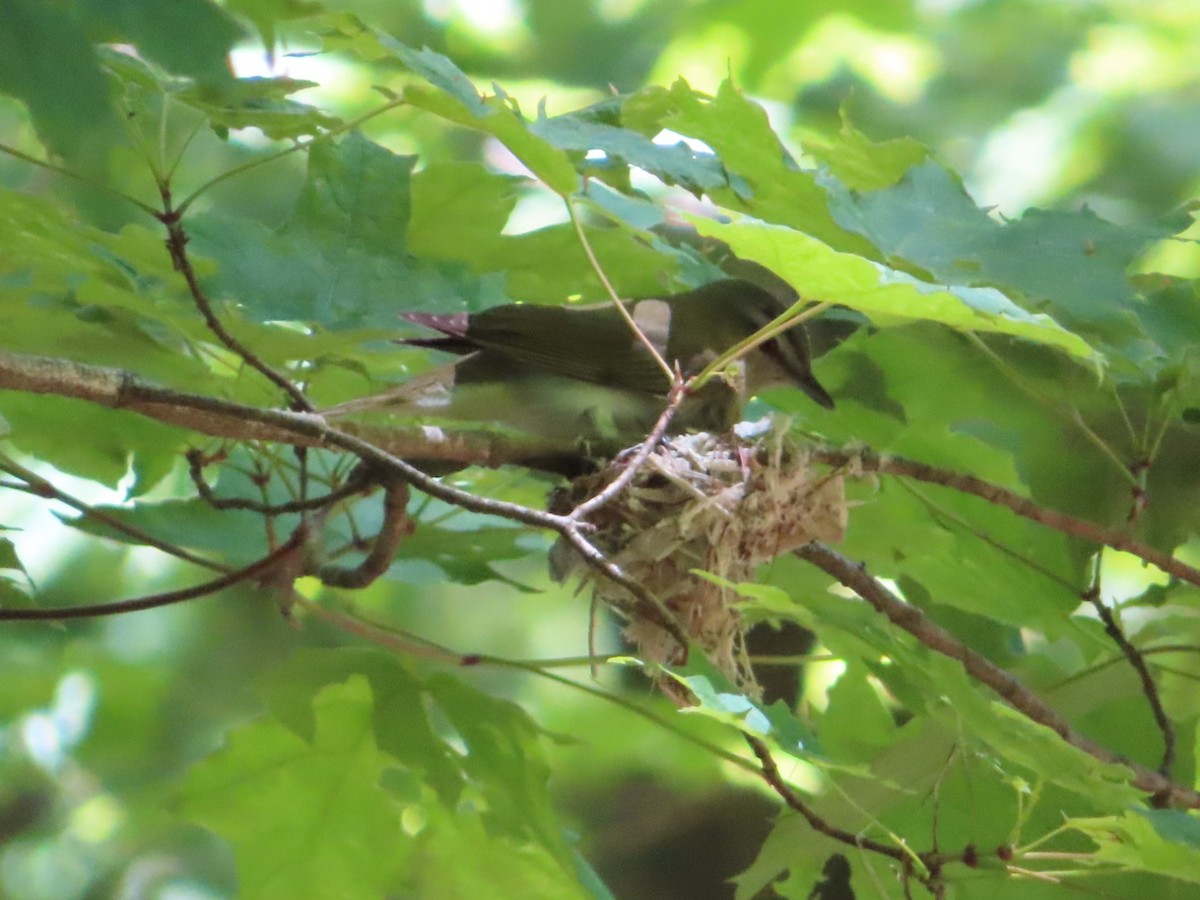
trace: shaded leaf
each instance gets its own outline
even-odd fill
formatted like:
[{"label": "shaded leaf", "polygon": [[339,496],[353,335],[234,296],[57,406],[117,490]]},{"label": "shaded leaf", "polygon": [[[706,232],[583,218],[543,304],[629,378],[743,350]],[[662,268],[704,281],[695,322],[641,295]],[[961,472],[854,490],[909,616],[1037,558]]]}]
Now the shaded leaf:
[{"label": "shaded leaf", "polygon": [[106,82],[102,74],[96,54],[87,37],[84,19],[72,4],[64,8],[35,0],[6,0],[0,11],[0,91],[15,97],[25,103],[41,139],[53,153],[95,164],[95,155],[113,137],[115,120]]},{"label": "shaded leaf", "polygon": [[932,162],[913,168],[895,186],[855,195],[840,191],[833,207],[838,223],[860,233],[891,258],[904,259],[929,271],[934,278],[951,285],[996,285],[1020,295],[1027,309],[1046,311],[1063,322],[1078,326],[1116,345],[1126,343],[1136,324],[1134,295],[1125,274],[1129,264],[1151,244],[1186,226],[1186,222],[1168,221],[1130,226],[1113,225],[1086,209],[1076,212],[1029,209],[1021,219],[1002,223],[975,206],[956,176]]},{"label": "shaded leaf", "polygon": [[410,177],[416,158],[398,156],[355,132],[336,142],[321,142],[310,151],[307,180],[290,218],[276,233],[258,223],[210,214],[193,217],[189,225],[198,253],[215,258],[221,270],[209,282],[213,294],[234,298],[251,317],[261,320],[305,320],[336,329],[365,326],[395,327],[398,309],[449,305],[460,292],[435,266],[412,258],[405,244],[410,208]]}]

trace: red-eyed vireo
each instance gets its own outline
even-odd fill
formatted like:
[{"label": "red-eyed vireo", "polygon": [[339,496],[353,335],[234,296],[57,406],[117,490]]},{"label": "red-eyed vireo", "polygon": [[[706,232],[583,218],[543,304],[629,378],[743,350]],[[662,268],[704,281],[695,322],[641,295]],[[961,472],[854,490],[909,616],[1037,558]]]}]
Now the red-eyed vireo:
[{"label": "red-eyed vireo", "polygon": [[[404,343],[461,355],[461,360],[377,397],[347,402],[324,412],[329,416],[368,410],[436,419],[493,423],[548,441],[625,446],[642,440],[665,408],[671,381],[611,302],[585,306],[502,305],[472,314],[402,313],[404,319],[442,333],[437,337],[408,339]],[[628,301],[624,304],[638,327],[670,365],[677,365],[685,377],[695,375],[727,349],[758,331],[787,308],[781,300],[747,280],[727,279],[671,296]],[[671,424],[671,432],[728,430],[739,420],[743,403],[763,388],[785,385],[796,386],[822,407],[833,408],[833,400],[812,375],[808,340],[802,326],[795,326],[747,353],[726,372],[685,396]]]}]

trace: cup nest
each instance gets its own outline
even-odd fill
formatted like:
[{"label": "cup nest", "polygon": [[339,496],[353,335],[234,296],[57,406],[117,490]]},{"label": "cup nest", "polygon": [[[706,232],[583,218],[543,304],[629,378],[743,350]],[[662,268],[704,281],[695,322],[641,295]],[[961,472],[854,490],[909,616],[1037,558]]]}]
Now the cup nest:
[{"label": "cup nest", "polygon": [[[671,437],[653,452],[624,491],[588,518],[597,529],[589,538],[621,570],[659,600],[693,642],[734,683],[753,694],[755,687],[744,649],[744,630],[734,584],[753,580],[756,567],[778,555],[813,541],[839,542],[846,528],[847,510],[842,475],[814,471],[803,448],[774,435],[750,444],[728,435],[698,434]],[[657,621],[639,611],[639,604],[627,590],[589,568],[569,545],[560,540],[551,553],[552,572],[559,581],[578,571],[591,581],[597,599],[616,609],[626,620],[624,635],[647,664],[679,664],[687,652]],[[551,495],[550,510],[563,514],[602,490],[624,471],[637,448],[613,460],[606,469],[580,478]]]}]

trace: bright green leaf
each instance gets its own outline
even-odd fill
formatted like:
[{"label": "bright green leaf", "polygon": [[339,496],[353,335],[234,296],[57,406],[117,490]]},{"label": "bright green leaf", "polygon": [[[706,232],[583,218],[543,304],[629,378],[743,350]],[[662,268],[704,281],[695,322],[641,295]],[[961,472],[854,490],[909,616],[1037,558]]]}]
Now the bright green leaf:
[{"label": "bright green leaf", "polygon": [[403,852],[399,809],[379,785],[380,776],[393,762],[377,749],[374,736],[371,688],[364,676],[353,676],[343,684],[328,686],[313,698],[315,733],[309,743],[270,719],[250,724],[232,732],[224,749],[196,765],[183,788],[183,813],[231,841],[237,858],[241,897],[251,898],[308,897],[315,899],[382,896]]},{"label": "bright green leaf", "polygon": [[797,229],[842,250],[870,254],[871,246],[860,237],[846,231],[832,220],[827,192],[819,183],[816,172],[803,170],[795,163],[772,130],[762,107],[750,101],[728,81],[723,82],[716,98],[705,98],[680,79],[670,90],[675,109],[661,120],[661,126],[702,141],[714,150],[727,172],[728,188],[709,192],[714,200],[727,208],[752,215],[763,220]]},{"label": "bright green leaf", "polygon": [[1131,867],[1137,870],[1154,872],[1191,882],[1200,882],[1200,827],[1195,817],[1179,810],[1138,809],[1103,818],[1069,820],[1067,824],[1095,841],[1097,861]]},{"label": "bright green leaf", "polygon": [[1098,358],[1095,350],[1077,335],[1063,328],[1047,315],[1025,312],[996,289],[927,284],[909,275],[848,253],[841,253],[809,235],[776,226],[744,220],[725,225],[698,217],[690,218],[702,233],[714,236],[728,243],[739,255],[758,261],[790,282],[804,299],[840,304],[864,313],[880,326],[915,321],[934,321],[959,330],[1008,334],[1056,347],[1093,364]]},{"label": "bright green leaf", "polygon": [[871,191],[892,186],[910,169],[926,160],[929,155],[929,149],[909,137],[876,143],[853,127],[843,111],[842,129],[833,140],[823,140],[815,137],[806,139],[803,145],[805,152],[819,160],[852,191]]},{"label": "bright green leaf", "polygon": [[483,98],[466,75],[446,57],[427,49],[415,51],[386,34],[377,33],[380,44],[413,71],[428,81],[437,90],[431,91],[420,86],[411,86],[405,90],[405,97],[414,105],[461,125],[491,134],[499,140],[553,191],[566,197],[577,189],[579,178],[565,153],[534,133],[518,109],[502,96]]}]

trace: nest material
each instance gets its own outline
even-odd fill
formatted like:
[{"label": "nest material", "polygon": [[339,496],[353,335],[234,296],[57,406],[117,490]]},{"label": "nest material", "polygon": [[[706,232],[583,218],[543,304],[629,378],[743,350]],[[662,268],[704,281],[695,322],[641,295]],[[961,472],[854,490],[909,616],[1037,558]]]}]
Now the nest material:
[{"label": "nest material", "polygon": [[[723,584],[751,581],[757,565],[813,540],[840,541],[845,531],[847,515],[842,476],[812,472],[806,452],[776,437],[751,445],[722,435],[696,434],[668,439],[651,455],[622,494],[590,516],[598,531],[590,539],[608,558],[660,600],[690,637],[725,675],[742,688],[753,692],[754,683],[745,659],[742,620],[737,608],[738,594]],[[593,579],[595,595],[627,617],[624,634],[648,663],[679,663],[685,651],[661,626],[637,613],[635,601],[626,590],[601,577]],[[552,499],[552,509],[564,513],[610,484],[625,468],[632,451],[602,471],[576,480]],[[583,561],[563,542],[552,553],[552,568],[559,579],[584,568]],[[691,573],[698,569],[717,577],[716,582]]]}]

